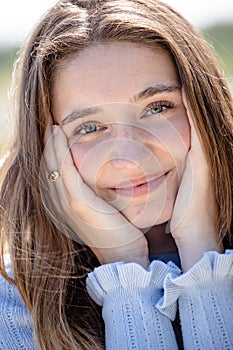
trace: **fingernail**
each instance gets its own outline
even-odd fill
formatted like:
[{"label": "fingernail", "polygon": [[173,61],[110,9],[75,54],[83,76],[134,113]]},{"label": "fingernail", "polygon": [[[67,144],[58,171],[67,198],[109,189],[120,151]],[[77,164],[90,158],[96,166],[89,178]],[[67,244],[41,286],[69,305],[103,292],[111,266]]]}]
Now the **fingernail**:
[{"label": "fingernail", "polygon": [[57,135],[59,130],[59,126],[58,125],[54,125],[52,126],[53,134],[53,135]]}]

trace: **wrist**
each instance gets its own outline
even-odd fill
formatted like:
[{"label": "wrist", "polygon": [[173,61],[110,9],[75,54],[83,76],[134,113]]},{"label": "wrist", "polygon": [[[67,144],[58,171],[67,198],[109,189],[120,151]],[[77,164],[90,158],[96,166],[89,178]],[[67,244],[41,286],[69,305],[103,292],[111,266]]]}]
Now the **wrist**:
[{"label": "wrist", "polygon": [[217,240],[209,239],[210,240],[206,239],[204,241],[203,237],[199,237],[199,240],[196,236],[194,240],[193,238],[189,236],[184,239],[185,238],[180,239],[176,239],[176,243],[178,250],[180,258],[181,263],[182,271],[185,272],[191,268],[194,265],[202,258],[204,253],[208,251],[215,251],[219,253],[222,253],[224,249],[223,248],[222,242],[218,242]]},{"label": "wrist", "polygon": [[149,265],[149,259],[148,255],[138,255],[140,256],[133,255],[129,255],[129,254],[126,256],[116,256],[106,257],[102,260],[102,264],[106,264],[118,262],[131,263],[133,262],[138,264],[147,269]]},{"label": "wrist", "polygon": [[127,263],[133,262],[137,263],[146,269],[149,265],[148,247],[147,244],[146,239],[141,246],[133,247],[126,249],[126,247],[110,248],[91,248],[97,257],[101,265],[106,264],[117,262],[121,261]]}]

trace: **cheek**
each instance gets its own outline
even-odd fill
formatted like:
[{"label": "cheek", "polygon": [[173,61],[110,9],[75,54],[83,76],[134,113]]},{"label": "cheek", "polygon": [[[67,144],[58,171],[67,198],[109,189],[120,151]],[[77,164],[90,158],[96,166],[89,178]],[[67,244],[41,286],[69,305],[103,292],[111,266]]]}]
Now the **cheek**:
[{"label": "cheek", "polygon": [[188,119],[186,115],[184,115],[174,123],[174,127],[175,127],[183,142],[187,149],[188,150],[190,149],[191,143],[191,132],[190,125]]},{"label": "cheek", "polygon": [[97,171],[97,164],[95,167],[95,163],[93,160],[94,157],[91,156],[92,152],[92,148],[90,146],[86,145],[85,146],[78,144],[73,144],[71,147],[71,152],[73,159],[73,161],[82,178],[87,184],[93,188],[95,184],[95,174]]},{"label": "cheek", "polygon": [[75,165],[85,183],[90,187],[96,192],[100,184],[100,180],[98,175],[103,165],[107,163],[109,149],[109,145],[103,142],[101,143],[92,144],[88,143],[74,143],[71,147],[71,152],[73,159]]},{"label": "cheek", "polygon": [[[185,113],[180,113],[167,120],[161,123],[160,128],[154,129],[153,133],[160,142],[163,147],[164,151],[161,160],[162,164],[167,162],[174,168],[176,168],[178,179],[181,179],[184,171],[186,162],[187,154],[189,150],[190,146],[190,128],[188,120]],[[157,148],[154,148],[155,153]]]},{"label": "cheek", "polygon": [[82,162],[85,158],[87,155],[89,151],[88,149],[83,147],[79,147],[77,144],[73,144],[71,147],[71,152],[73,159],[75,165],[78,170],[80,171]]},{"label": "cheek", "polygon": [[176,156],[181,157],[182,155],[186,155],[190,147],[190,128],[188,120],[186,114],[180,114],[176,116],[175,116],[169,120],[169,126],[168,124],[164,133],[164,142],[167,147],[171,153],[172,155],[173,153],[176,158]]}]

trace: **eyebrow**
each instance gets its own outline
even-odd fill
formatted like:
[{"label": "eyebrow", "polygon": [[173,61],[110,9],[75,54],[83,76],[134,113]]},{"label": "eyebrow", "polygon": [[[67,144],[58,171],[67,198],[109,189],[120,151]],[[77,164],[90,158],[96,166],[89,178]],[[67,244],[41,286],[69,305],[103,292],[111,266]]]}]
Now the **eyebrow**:
[{"label": "eyebrow", "polygon": [[168,93],[172,93],[180,90],[180,87],[176,85],[172,85],[170,86],[162,84],[158,84],[154,86],[151,86],[136,94],[133,98],[133,102],[137,102],[140,100],[145,99],[164,92]]},{"label": "eyebrow", "polygon": [[[158,94],[164,93],[164,92],[168,93],[172,93],[180,90],[180,86],[174,85],[169,86],[161,84],[158,84],[154,86],[151,86],[136,94],[132,99],[133,103],[138,102],[141,100],[146,99],[155,95]],[[61,123],[62,126],[66,125],[76,120],[77,119],[83,118],[87,116],[96,114],[103,111],[100,107],[91,107],[80,110],[76,110],[74,111],[63,119]]]},{"label": "eyebrow", "polygon": [[102,109],[98,107],[89,107],[91,108],[86,108],[82,110],[76,110],[74,111],[62,120],[61,124],[62,126],[72,122],[77,119],[87,117],[85,116],[96,114],[102,111]]}]

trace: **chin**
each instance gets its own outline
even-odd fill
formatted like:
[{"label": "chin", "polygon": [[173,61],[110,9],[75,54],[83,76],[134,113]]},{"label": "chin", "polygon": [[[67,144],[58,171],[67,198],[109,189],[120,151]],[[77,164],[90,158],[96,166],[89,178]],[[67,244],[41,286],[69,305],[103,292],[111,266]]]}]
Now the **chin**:
[{"label": "chin", "polygon": [[173,210],[174,202],[174,198],[173,200],[167,201],[166,202],[164,206],[160,207],[153,205],[153,203],[147,205],[143,207],[140,206],[131,208],[127,208],[121,212],[135,227],[136,227],[140,229],[151,228],[152,226],[159,225],[166,222],[171,219]]}]

